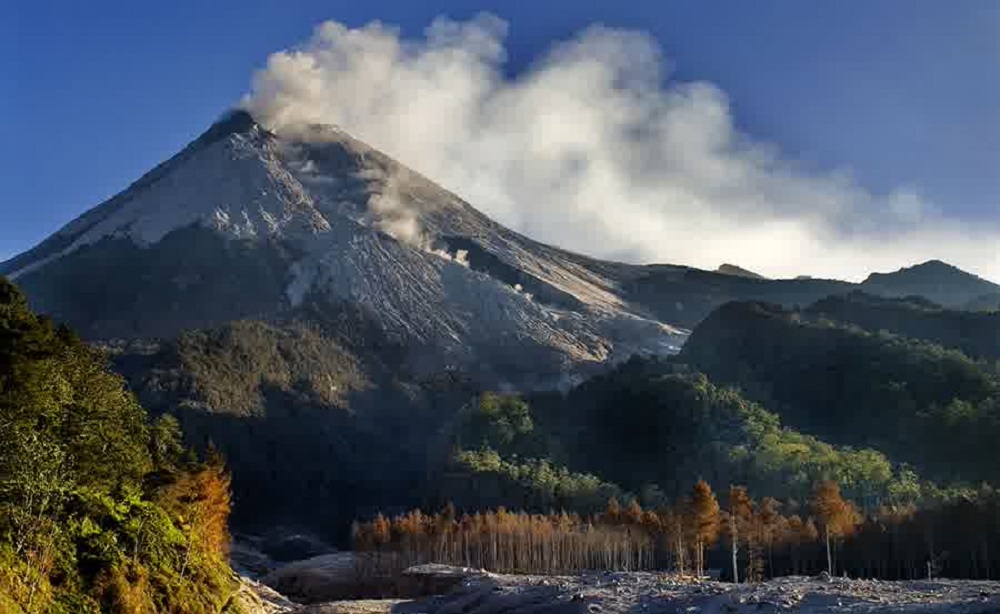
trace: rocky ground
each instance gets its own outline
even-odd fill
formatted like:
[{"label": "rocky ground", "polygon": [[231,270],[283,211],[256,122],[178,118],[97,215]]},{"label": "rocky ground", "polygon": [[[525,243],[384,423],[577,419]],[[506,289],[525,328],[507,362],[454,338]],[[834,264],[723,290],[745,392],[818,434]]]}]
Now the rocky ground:
[{"label": "rocky ground", "polygon": [[636,614],[686,613],[727,614],[780,612],[846,612],[853,613],[896,612],[941,612],[1000,613],[1000,582],[943,580],[896,582],[820,577],[785,577],[758,584],[738,585],[692,579],[657,573],[596,573],[562,577],[503,575],[429,566],[415,573],[435,575],[460,573],[462,580],[447,594],[410,600],[361,600],[302,605],[280,600],[272,593],[266,600],[273,609],[261,610],[269,614],[285,613],[306,614],[492,614],[528,612],[532,613],[599,614],[625,612]]}]

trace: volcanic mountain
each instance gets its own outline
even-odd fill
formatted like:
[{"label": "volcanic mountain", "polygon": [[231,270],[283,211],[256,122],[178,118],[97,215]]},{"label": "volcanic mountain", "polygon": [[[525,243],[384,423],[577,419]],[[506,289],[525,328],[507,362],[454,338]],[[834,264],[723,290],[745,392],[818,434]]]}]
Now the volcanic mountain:
[{"label": "volcanic mountain", "polygon": [[36,308],[72,325],[89,339],[172,337],[188,329],[215,327],[237,319],[286,320],[309,314],[340,322],[343,330],[377,329],[405,351],[408,366],[424,372],[475,366],[497,374],[512,371],[556,375],[632,353],[673,353],[683,341],[687,331],[660,322],[622,296],[621,279],[632,267],[597,261],[530,240],[490,220],[454,194],[335,128],[315,126],[291,138],[270,133],[243,111],[228,115],[179,153],[145,175],[126,190],[74,220],[37,247],[1,265],[0,270],[24,289]]}]

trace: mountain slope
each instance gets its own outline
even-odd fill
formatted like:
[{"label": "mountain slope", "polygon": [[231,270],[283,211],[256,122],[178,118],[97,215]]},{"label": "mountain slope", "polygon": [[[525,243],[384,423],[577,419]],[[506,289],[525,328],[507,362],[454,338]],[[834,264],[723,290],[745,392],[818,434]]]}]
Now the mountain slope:
[{"label": "mountain slope", "polygon": [[735,302],[722,306],[694,330],[680,357],[720,384],[737,386],[749,397],[777,413],[785,424],[834,444],[874,447],[898,461],[910,463],[934,480],[1000,480],[996,460],[995,442],[1000,433],[1000,371],[994,362],[972,360],[960,352],[929,343],[882,333],[873,333],[825,319],[810,320],[806,314],[763,303]]},{"label": "mountain slope", "polygon": [[828,297],[817,302],[805,309],[804,313],[814,318],[823,317],[855,325],[870,331],[884,330],[907,337],[929,341],[946,347],[958,349],[971,357],[1000,359],[1000,312],[978,312],[947,309],[919,297],[897,298],[884,298],[857,291],[848,294]]}]

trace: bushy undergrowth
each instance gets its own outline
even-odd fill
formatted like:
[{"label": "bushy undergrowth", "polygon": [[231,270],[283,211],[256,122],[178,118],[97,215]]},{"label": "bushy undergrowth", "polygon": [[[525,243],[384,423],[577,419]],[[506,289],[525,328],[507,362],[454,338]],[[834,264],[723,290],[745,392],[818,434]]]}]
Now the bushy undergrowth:
[{"label": "bushy undergrowth", "polygon": [[164,613],[203,613],[223,611],[236,587],[228,562],[229,477],[220,458],[211,454],[201,461],[184,451],[177,421],[165,415],[153,423],[120,381],[73,333],[31,313],[22,295],[9,283],[0,278],[0,611],[19,613],[75,614],[93,612]]}]

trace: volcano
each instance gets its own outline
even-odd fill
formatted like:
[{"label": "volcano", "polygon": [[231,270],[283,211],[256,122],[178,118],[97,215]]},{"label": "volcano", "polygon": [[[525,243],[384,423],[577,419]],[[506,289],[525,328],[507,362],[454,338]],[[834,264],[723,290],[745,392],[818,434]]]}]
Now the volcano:
[{"label": "volcano", "polygon": [[244,111],[233,111],[179,153],[117,195],[74,220],[38,246],[0,266],[0,270],[24,289],[36,308],[72,326],[89,340],[168,338],[190,329],[211,328],[242,318],[281,321],[309,318],[336,321],[344,331],[377,330],[399,349],[408,368],[420,371],[473,368],[499,376],[524,372],[559,378],[585,367],[634,354],[676,353],[688,331],[661,321],[626,296],[625,286],[643,267],[596,260],[533,241],[489,219],[459,197],[389,157],[331,126],[313,126],[292,136],[272,134]]}]

